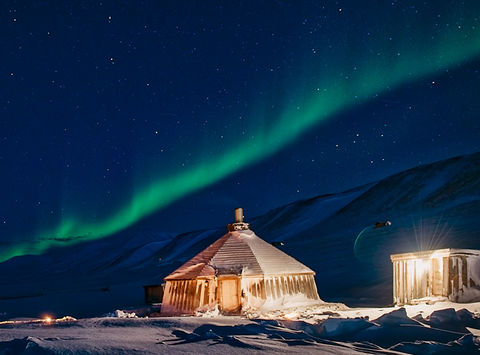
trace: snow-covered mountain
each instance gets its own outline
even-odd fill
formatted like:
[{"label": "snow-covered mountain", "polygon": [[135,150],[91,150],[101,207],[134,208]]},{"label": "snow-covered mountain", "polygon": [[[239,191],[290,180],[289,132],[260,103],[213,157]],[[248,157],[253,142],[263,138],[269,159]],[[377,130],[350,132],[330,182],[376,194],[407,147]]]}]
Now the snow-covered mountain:
[{"label": "snow-covered mountain", "polygon": [[[327,301],[343,302],[349,305],[385,305],[392,302],[392,279],[389,255],[393,253],[440,248],[480,248],[480,152],[416,167],[373,183],[340,193],[319,196],[282,206],[255,218],[247,218],[256,234],[268,241],[284,241],[280,248],[317,272],[316,279],[320,297]],[[52,249],[43,255],[17,257],[0,264],[0,317],[36,315],[48,311],[61,315],[88,316],[104,313],[116,308],[141,305],[143,301],[143,285],[161,283],[163,277],[224,234],[225,225],[215,229],[189,232],[178,235],[127,230],[107,238],[67,247]],[[390,220],[393,225],[383,228],[373,228],[375,222]],[[358,234],[356,254],[353,248]]]}]

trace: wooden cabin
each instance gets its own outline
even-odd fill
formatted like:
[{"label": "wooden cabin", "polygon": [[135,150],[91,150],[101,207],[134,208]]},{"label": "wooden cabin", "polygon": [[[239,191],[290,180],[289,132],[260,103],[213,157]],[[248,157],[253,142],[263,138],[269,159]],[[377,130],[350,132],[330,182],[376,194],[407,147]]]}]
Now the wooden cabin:
[{"label": "wooden cabin", "polygon": [[277,309],[294,305],[320,302],[314,278],[315,273],[309,268],[270,244],[261,239],[250,229],[248,224],[243,222],[243,209],[235,210],[235,223],[228,225],[226,234],[165,278],[165,288],[162,306],[162,314],[193,314],[198,311],[214,310],[218,307],[219,311],[225,314],[238,314],[249,309]]},{"label": "wooden cabin", "polygon": [[465,302],[480,301],[480,250],[462,249],[441,249],[434,250],[390,255],[393,265],[393,293],[394,303],[398,305],[415,304],[429,298],[446,298],[454,302]]}]

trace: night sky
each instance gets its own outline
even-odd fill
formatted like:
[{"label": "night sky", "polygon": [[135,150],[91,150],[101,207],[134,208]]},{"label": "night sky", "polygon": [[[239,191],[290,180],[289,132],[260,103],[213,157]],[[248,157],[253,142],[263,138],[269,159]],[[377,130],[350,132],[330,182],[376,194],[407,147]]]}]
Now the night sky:
[{"label": "night sky", "polygon": [[1,50],[0,64],[0,259],[31,253],[41,253],[50,247],[108,236],[125,229],[176,232],[222,225],[233,220],[233,208],[243,205],[247,219],[285,203],[319,194],[336,192],[364,184],[417,165],[480,150],[480,72],[480,2],[437,1],[95,1],[3,1],[0,6]]}]

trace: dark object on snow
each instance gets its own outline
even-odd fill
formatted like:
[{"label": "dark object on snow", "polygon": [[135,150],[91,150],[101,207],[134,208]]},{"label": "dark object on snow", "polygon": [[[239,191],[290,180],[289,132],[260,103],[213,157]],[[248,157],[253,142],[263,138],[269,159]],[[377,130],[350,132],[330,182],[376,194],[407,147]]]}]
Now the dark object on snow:
[{"label": "dark object on snow", "polygon": [[145,294],[145,303],[148,304],[155,304],[162,303],[163,296],[164,292],[164,288],[165,284],[160,284],[162,285],[147,285],[143,286]]},{"label": "dark object on snow", "polygon": [[374,226],[374,228],[381,228],[386,226],[390,226],[392,223],[390,221],[386,221],[384,222],[376,222]]}]

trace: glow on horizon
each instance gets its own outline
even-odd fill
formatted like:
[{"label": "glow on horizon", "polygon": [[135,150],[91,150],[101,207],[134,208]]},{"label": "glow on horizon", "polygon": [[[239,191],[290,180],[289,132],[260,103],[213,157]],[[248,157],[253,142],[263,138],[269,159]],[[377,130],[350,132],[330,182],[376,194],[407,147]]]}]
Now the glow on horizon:
[{"label": "glow on horizon", "polygon": [[56,228],[42,232],[32,237],[30,241],[21,242],[0,252],[0,262],[15,256],[30,254],[40,254],[52,247],[101,238],[123,230],[145,217],[181,198],[193,192],[213,184],[247,166],[271,156],[296,140],[309,129],[316,126],[340,113],[350,109],[355,105],[362,104],[388,90],[394,89],[409,82],[415,81],[451,67],[459,65],[473,59],[480,54],[480,37],[476,28],[468,34],[451,32],[429,45],[424,45],[421,49],[415,48],[387,61],[367,53],[363,62],[367,64],[349,73],[349,80],[340,80],[338,73],[343,72],[341,65],[328,76],[319,81],[317,86],[320,90],[314,90],[299,103],[286,107],[269,129],[256,129],[254,141],[236,140],[237,144],[216,156],[193,166],[188,170],[176,173],[160,178],[145,186],[141,186],[138,192],[128,201],[110,216],[96,223],[85,223],[79,218],[72,217],[64,219]]}]

